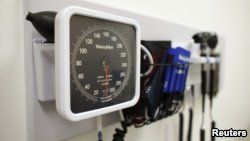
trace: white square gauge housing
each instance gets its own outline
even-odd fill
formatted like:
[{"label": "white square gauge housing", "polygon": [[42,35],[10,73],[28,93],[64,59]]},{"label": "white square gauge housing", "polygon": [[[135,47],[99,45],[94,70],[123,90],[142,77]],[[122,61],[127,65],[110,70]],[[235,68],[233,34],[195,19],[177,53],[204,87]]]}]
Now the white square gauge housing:
[{"label": "white square gauge housing", "polygon": [[60,10],[56,17],[55,24],[55,49],[56,99],[56,105],[58,113],[66,119],[72,121],[77,121],[107,113],[132,106],[138,101],[139,95],[140,63],[140,28],[135,20],[130,19],[102,12],[73,6]]}]

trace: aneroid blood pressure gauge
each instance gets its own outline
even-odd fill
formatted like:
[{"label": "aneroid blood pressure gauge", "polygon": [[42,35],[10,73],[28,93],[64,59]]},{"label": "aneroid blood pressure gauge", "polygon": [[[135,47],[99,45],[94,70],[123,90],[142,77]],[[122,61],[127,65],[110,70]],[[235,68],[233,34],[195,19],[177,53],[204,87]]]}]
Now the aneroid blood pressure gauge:
[{"label": "aneroid blood pressure gauge", "polygon": [[57,14],[55,22],[55,54],[56,64],[56,104],[58,112],[65,118],[72,121],[76,121],[92,117],[110,112],[131,106],[137,102],[139,97],[140,59],[140,29],[136,21],[129,19],[101,12],[77,7],[69,7],[62,10]]}]

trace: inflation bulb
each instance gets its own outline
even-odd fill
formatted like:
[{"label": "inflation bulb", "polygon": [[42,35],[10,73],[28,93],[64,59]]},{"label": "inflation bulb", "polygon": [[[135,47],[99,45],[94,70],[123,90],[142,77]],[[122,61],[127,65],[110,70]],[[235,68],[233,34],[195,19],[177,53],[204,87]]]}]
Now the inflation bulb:
[{"label": "inflation bulb", "polygon": [[52,11],[42,11],[44,12],[32,13],[30,11],[26,17],[26,20],[30,21],[38,32],[45,38],[47,43],[53,43],[54,41],[54,29],[55,17],[57,13]]}]

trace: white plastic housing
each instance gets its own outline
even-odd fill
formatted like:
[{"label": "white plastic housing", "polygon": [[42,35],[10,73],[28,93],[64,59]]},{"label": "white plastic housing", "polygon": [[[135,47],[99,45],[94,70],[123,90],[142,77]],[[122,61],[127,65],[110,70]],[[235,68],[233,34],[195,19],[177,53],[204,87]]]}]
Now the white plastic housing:
[{"label": "white plastic housing", "polygon": [[[98,11],[83,8],[74,6],[70,6],[58,12],[55,22],[55,80],[56,102],[56,106],[58,113],[66,119],[72,121],[77,121],[96,116],[108,113],[135,105],[139,98],[139,90],[140,86],[139,82],[140,78],[140,47],[141,35],[140,28],[136,21],[134,20]],[[71,96],[70,89],[70,33],[69,29],[70,25],[70,17],[75,14],[92,17],[116,22],[123,23],[134,26],[136,31],[136,49],[135,47],[136,53],[136,70],[135,74],[136,78],[135,93],[134,98],[130,101],[126,101],[122,103],[102,108],[76,114],[71,111],[70,102],[70,94]]]},{"label": "white plastic housing", "polygon": [[55,61],[54,48],[54,44],[45,44],[41,42],[37,41],[34,41],[33,43],[34,61],[35,77],[36,89],[37,95],[36,95],[38,100],[42,102],[50,101],[55,100],[55,77],[54,79],[55,73]]}]

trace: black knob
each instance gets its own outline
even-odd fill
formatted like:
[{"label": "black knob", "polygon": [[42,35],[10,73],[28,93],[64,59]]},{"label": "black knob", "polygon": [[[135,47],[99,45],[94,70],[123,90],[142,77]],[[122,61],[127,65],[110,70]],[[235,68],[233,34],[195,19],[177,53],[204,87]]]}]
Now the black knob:
[{"label": "black knob", "polygon": [[195,43],[206,44],[209,48],[214,49],[215,49],[218,42],[218,38],[216,34],[215,33],[205,32],[199,32],[201,33],[197,33],[192,37]]},{"label": "black knob", "polygon": [[216,34],[212,34],[214,35],[211,35],[207,42],[208,46],[212,49],[215,49],[217,45],[218,41],[218,38]]},{"label": "black knob", "polygon": [[198,33],[196,33],[196,34],[192,36],[194,37],[192,37],[195,43],[206,43],[210,37],[211,35],[211,33],[207,32],[202,32]]}]

